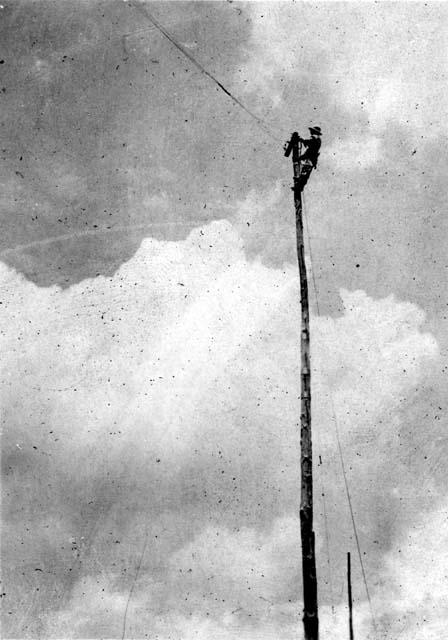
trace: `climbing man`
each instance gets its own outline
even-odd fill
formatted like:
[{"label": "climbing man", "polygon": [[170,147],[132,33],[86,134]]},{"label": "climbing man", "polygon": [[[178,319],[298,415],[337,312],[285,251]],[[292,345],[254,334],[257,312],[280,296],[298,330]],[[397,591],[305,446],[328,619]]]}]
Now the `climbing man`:
[{"label": "climbing man", "polygon": [[321,145],[321,137],[322,133],[320,127],[316,126],[317,127],[310,127],[309,130],[311,134],[311,138],[306,140],[299,136],[299,142],[300,142],[307,147],[306,151],[299,158],[302,164],[310,164],[312,168],[316,168],[320,149]]},{"label": "climbing man", "polygon": [[300,176],[298,186],[301,191],[304,188],[308,180],[313,169],[316,168],[321,144],[321,137],[322,133],[320,127],[316,126],[308,128],[311,134],[311,138],[307,139],[304,139],[299,136],[298,141],[303,144],[306,148],[305,152],[299,157],[300,165]]},{"label": "climbing man", "polygon": [[[299,174],[295,179],[295,183],[293,188],[302,191],[307,182],[312,171],[317,165],[321,144],[321,137],[322,133],[320,127],[316,126],[308,128],[312,138],[306,139],[301,138],[296,131],[293,133],[289,142],[284,145],[285,155],[287,158],[292,151],[294,160],[294,153],[297,153],[295,163],[297,160],[300,167]],[[305,152],[299,156],[300,148],[301,143],[306,147]]]}]

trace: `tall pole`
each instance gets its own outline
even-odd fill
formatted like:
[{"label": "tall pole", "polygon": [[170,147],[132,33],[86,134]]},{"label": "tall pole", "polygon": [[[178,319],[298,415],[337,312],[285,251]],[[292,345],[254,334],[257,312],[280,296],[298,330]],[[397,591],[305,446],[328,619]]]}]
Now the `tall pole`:
[{"label": "tall pole", "polygon": [[303,614],[304,640],[318,640],[318,617],[317,584],[315,552],[315,540],[313,528],[313,491],[312,458],[311,407],[310,335],[309,326],[309,307],[307,274],[305,260],[302,208],[302,188],[300,182],[299,137],[295,131],[285,152],[288,157],[292,151],[294,179],[294,200],[295,208],[297,252],[300,282],[301,306],[301,414],[300,418],[301,472],[301,490],[300,513],[302,556],[303,598]]},{"label": "tall pole", "polygon": [[347,554],[347,573],[348,595],[349,619],[349,636],[350,640],[354,640],[353,623],[353,602],[352,595],[351,572],[351,556],[349,551]]}]

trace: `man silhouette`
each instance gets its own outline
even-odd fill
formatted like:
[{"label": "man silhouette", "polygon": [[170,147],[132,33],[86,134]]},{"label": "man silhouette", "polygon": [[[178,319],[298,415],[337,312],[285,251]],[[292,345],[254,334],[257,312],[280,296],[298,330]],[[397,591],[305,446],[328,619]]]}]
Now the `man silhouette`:
[{"label": "man silhouette", "polygon": [[307,139],[299,138],[300,142],[307,147],[305,152],[298,158],[304,164],[311,164],[312,168],[316,168],[321,145],[321,137],[322,133],[320,127],[316,126],[317,127],[310,127],[309,130],[311,134],[311,138]]},{"label": "man silhouette", "polygon": [[311,138],[305,139],[298,137],[299,142],[303,144],[306,148],[305,152],[299,157],[300,167],[300,174],[297,186],[301,192],[308,180],[313,169],[316,168],[321,145],[321,137],[322,133],[320,127],[316,126],[308,128],[311,134]]}]

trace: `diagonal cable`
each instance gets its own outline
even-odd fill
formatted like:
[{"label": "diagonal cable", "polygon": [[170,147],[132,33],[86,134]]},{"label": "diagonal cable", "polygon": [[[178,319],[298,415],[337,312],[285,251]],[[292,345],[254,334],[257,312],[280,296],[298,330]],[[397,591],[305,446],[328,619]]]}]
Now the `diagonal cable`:
[{"label": "diagonal cable", "polygon": [[257,122],[257,123],[271,139],[278,143],[279,141],[276,135],[272,133],[271,129],[266,122],[247,107],[235,96],[210,72],[165,29],[165,28],[149,11],[146,7],[136,3],[132,2],[128,3],[135,8],[147,18],[162,34],[166,38],[202,73],[215,83],[231,100]]}]

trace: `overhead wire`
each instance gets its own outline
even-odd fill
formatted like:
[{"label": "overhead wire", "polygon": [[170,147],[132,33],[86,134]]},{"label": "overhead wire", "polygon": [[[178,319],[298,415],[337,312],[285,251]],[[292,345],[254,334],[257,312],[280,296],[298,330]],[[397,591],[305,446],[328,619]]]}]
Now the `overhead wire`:
[{"label": "overhead wire", "polygon": [[[277,143],[279,139],[267,123],[250,109],[228,89],[168,32],[164,26],[150,13],[146,7],[134,2],[128,3],[145,16],[160,33],[192,63],[199,71],[207,77],[241,109],[254,120],[264,133]],[[334,422],[339,455],[351,520],[364,584],[374,628],[376,632],[376,622],[374,614],[363,560],[348,481],[333,398],[330,391],[330,397]],[[320,314],[319,299],[314,269],[308,219],[306,212],[305,199],[303,195],[303,208],[306,225],[306,232],[308,236],[308,242],[314,292],[318,314]],[[127,613],[133,590],[141,567],[147,544],[147,535],[143,548],[125,610],[123,625],[123,639],[125,634]],[[331,565],[329,554],[329,539],[326,504],[325,499],[325,489],[324,487],[323,500],[323,506],[329,569],[330,590],[332,591]],[[146,31],[143,29],[129,34],[123,34],[125,38],[138,33]],[[58,237],[50,241],[58,240]]]},{"label": "overhead wire", "polygon": [[135,2],[128,2],[128,4],[144,15],[174,47],[175,47],[203,74],[213,82],[239,107],[251,117],[266,134],[278,144],[279,138],[273,131],[272,127],[250,109],[237,97],[228,89],[224,85],[224,84],[209,71],[188,51],[180,44],[152,14],[147,7]]},{"label": "overhead wire", "polygon": [[[257,115],[227,88],[169,33],[163,25],[150,13],[146,7],[134,2],[129,2],[136,10],[143,14],[162,35],[176,48],[203,74],[213,82],[240,108],[255,121],[265,134],[277,143],[279,139],[267,122]],[[373,625],[376,631],[376,623],[366,576],[355,518],[352,503],[347,477],[334,404],[332,396],[330,392],[331,402],[339,455],[352,525],[366,593],[369,604]],[[303,207],[307,233],[311,266],[313,286],[318,314],[320,314],[318,295],[313,262],[308,220],[305,207],[305,200],[303,195]],[[329,539],[325,493],[324,487],[323,500],[323,505],[326,541],[328,557],[330,590],[332,591],[331,565],[329,554]],[[133,584],[129,596],[124,617],[123,638],[126,627],[126,617],[129,604],[145,551],[147,543],[146,539]],[[124,34],[124,38],[134,34],[130,34]],[[146,31],[142,28],[141,32]]]},{"label": "overhead wire", "polygon": [[359,539],[354,513],[351,496],[348,483],[345,465],[340,438],[337,418],[331,393],[330,394],[330,398],[332,407],[337,443],[341,466],[348,503],[352,525],[354,533],[357,550],[365,589],[373,625],[375,633],[377,630],[376,619],[374,613],[370,593],[367,582],[366,572],[362,558],[362,554]]},{"label": "overhead wire", "polygon": [[128,596],[124,612],[122,629],[122,633],[121,640],[124,640],[126,635],[127,617],[129,607],[132,597],[139,575],[145,554],[148,543],[149,534],[149,530],[147,527],[144,542],[135,573]]},{"label": "overhead wire", "polygon": [[[278,137],[273,134],[270,126],[250,109],[228,89],[170,34],[162,24],[150,13],[146,7],[134,2],[128,2],[132,6],[146,17],[160,32],[175,47],[202,73],[218,86],[228,97],[257,123],[270,138],[278,142]],[[369,605],[373,626],[376,632],[376,623],[362,555],[347,476],[334,403],[331,392],[330,395],[333,417],[341,466],[352,525],[366,594]],[[303,196],[303,207],[307,233],[313,285],[318,314],[320,314],[319,299],[314,269],[308,219],[306,214],[305,201]],[[324,487],[323,500],[324,521],[329,568],[329,574],[330,590],[332,591],[331,565],[329,554],[329,539],[325,493]]]},{"label": "overhead wire", "polygon": [[[357,527],[352,502],[351,494],[348,481],[340,436],[336,411],[332,392],[330,389],[329,394],[338,450],[345,489],[356,546],[365,590],[373,626],[375,633],[377,632],[376,618],[374,613],[364,565]],[[320,314],[319,307],[319,296],[314,271],[311,240],[308,218],[306,210],[304,193],[302,192],[303,210],[305,221],[306,233],[308,237],[308,243],[313,285],[318,314]]]},{"label": "overhead wire", "polygon": [[[272,139],[278,142],[277,136],[273,134],[271,129],[268,124],[251,110],[238,98],[229,90],[188,51],[178,42],[154,16],[150,13],[146,7],[134,2],[128,3],[145,16],[160,32],[175,47],[202,73],[211,80],[238,106],[253,119],[264,132]],[[374,614],[363,561],[359,539],[345,467],[334,405],[332,396],[331,398],[334,421],[337,436],[338,448],[341,464],[346,492],[357,549],[359,559],[366,593],[369,604],[374,629],[376,630],[376,623]],[[309,246],[310,259],[312,267],[312,277],[317,310],[320,314],[319,304],[319,300],[314,272],[308,220],[304,205],[304,210]],[[329,550],[326,504],[324,504],[324,517],[326,532],[327,545]]]}]

